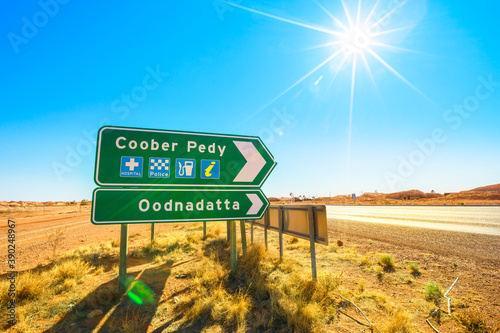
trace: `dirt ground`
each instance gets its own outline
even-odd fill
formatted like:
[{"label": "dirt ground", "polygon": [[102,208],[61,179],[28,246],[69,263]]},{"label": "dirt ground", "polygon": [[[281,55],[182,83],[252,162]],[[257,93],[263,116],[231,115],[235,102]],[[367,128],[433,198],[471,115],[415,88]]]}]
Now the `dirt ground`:
[{"label": "dirt ground", "polygon": [[[446,290],[457,277],[460,279],[450,295],[464,307],[472,306],[481,308],[491,323],[500,322],[500,237],[416,228],[334,220],[329,219],[329,239],[332,244],[341,239],[344,248],[353,248],[358,254],[389,253],[394,257],[397,265],[403,266],[410,262],[417,262],[422,267],[421,274],[415,277],[416,282],[436,281]],[[7,235],[7,219],[16,220],[16,251],[17,271],[21,272],[49,262],[53,255],[84,245],[119,239],[120,225],[97,226],[90,223],[90,206],[62,206],[58,207],[9,210],[0,213],[1,224],[0,234]],[[412,297],[417,297],[405,283],[391,282],[392,277],[388,274],[386,282],[368,281],[366,288],[380,289],[404,304],[412,301]],[[139,225],[129,225],[129,247],[146,242],[150,236],[150,224]],[[345,287],[355,289],[361,275],[358,265],[347,262],[338,268],[346,273]],[[187,280],[169,280],[166,290],[174,293],[186,288]],[[0,275],[8,271],[6,263],[7,242],[1,245],[1,260]],[[176,226],[174,224],[156,224],[156,233],[167,232]],[[432,332],[431,328],[424,326],[421,331]],[[128,263],[133,266],[133,258]],[[359,327],[360,332],[366,331]]]},{"label": "dirt ground", "polygon": [[[119,240],[120,234],[120,225],[93,225],[90,221],[90,213],[91,205],[87,206],[78,206],[40,207],[27,207],[15,209],[8,212],[0,213],[0,235],[7,235],[7,219],[14,219],[16,223],[16,265],[19,272],[33,268],[40,264],[47,264],[53,256],[80,246],[114,239]],[[150,237],[150,224],[129,225],[129,245],[140,242]],[[2,263],[0,267],[0,275],[8,270],[6,264],[7,242],[1,245],[2,256]],[[155,232],[165,232],[172,226],[165,224],[156,224]]]},{"label": "dirt ground", "polygon": [[345,245],[355,244],[359,253],[368,253],[373,251],[392,254],[397,262],[418,262],[421,267],[427,267],[417,279],[422,280],[431,278],[447,289],[458,277],[459,280],[450,294],[459,299],[465,304],[483,307],[491,322],[496,323],[500,322],[500,237],[487,235],[426,229],[413,227],[408,227],[348,221],[329,220],[329,239],[341,239]]}]

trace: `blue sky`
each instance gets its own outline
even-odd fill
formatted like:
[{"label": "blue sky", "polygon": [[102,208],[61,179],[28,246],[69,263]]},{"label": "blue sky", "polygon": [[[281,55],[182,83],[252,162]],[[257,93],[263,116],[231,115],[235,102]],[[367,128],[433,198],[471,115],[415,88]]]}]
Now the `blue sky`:
[{"label": "blue sky", "polygon": [[[271,1],[267,0],[237,0],[231,5],[217,1],[93,2],[44,0],[1,3],[0,12],[0,90],[2,94],[0,188],[0,200],[79,200],[92,197],[96,131],[103,124],[124,126],[260,136],[279,163],[262,188],[268,196],[284,196],[290,193],[317,196],[378,191],[389,192],[412,189],[452,192],[500,182],[500,109],[500,48],[498,41],[500,3],[488,1],[471,2],[459,1],[379,1],[369,18],[376,1],[361,1],[360,23],[366,19],[371,30],[356,22],[358,1],[318,0]],[[352,27],[346,15],[346,8],[350,15]],[[352,85],[354,61],[356,70]]]}]

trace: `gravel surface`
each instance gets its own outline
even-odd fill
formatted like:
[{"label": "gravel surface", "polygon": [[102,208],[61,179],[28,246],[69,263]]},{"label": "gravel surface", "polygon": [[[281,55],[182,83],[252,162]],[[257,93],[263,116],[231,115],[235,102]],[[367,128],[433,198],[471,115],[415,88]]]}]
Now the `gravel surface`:
[{"label": "gravel surface", "polygon": [[500,323],[500,237],[498,236],[461,232],[446,231],[415,227],[334,219],[328,219],[329,241],[333,243],[340,238],[345,246],[356,245],[359,253],[375,252],[380,253],[389,253],[400,263],[407,261],[418,262],[422,267],[426,267],[442,284],[444,288],[449,288],[444,282],[454,281],[457,277],[461,278],[454,290],[454,297],[467,305],[478,303],[488,315],[490,321],[494,323]]}]

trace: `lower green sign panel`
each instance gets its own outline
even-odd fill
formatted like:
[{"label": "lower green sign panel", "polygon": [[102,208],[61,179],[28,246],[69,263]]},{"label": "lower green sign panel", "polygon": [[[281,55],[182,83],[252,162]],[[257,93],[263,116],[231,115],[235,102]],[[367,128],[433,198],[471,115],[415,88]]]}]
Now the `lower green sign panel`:
[{"label": "lower green sign panel", "polygon": [[146,223],[208,221],[235,220],[241,219],[249,220],[261,218],[270,204],[261,190],[206,190],[184,189],[107,189],[96,188],[93,194],[93,204],[91,221],[95,224],[113,224]]}]

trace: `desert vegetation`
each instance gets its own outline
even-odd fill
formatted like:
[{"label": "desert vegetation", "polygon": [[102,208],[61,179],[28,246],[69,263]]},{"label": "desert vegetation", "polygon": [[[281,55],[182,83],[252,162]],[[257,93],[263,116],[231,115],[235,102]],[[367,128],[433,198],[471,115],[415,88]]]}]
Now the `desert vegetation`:
[{"label": "desert vegetation", "polygon": [[[417,262],[404,260],[393,254],[361,251],[356,244],[317,246],[318,266],[318,278],[314,282],[311,277],[308,242],[291,237],[285,237],[285,255],[280,261],[276,233],[269,233],[269,250],[265,251],[261,230],[255,230],[255,242],[243,256],[240,250],[237,274],[231,274],[229,262],[229,244],[226,239],[225,223],[212,223],[204,238],[201,225],[177,226],[167,233],[159,234],[152,243],[146,239],[130,249],[128,293],[120,294],[117,287],[118,240],[114,240],[80,247],[57,255],[50,263],[19,274],[17,289],[17,324],[13,327],[2,327],[13,332],[51,332],[101,329],[110,332],[196,331],[203,332],[329,332],[333,331],[400,332],[431,332],[424,319],[437,308],[446,309],[443,301],[441,287],[454,281],[443,280],[424,269]],[[432,323],[443,331],[464,332],[493,332],[498,329],[476,300],[452,297],[452,315],[441,312],[439,318],[431,318]],[[6,281],[1,281],[0,303],[3,309],[8,299]]]}]

